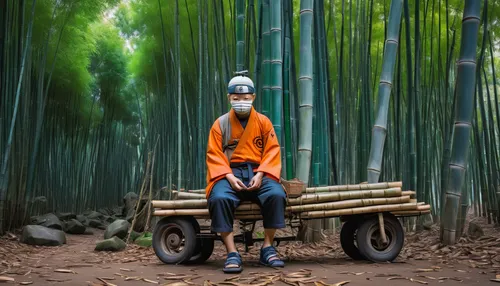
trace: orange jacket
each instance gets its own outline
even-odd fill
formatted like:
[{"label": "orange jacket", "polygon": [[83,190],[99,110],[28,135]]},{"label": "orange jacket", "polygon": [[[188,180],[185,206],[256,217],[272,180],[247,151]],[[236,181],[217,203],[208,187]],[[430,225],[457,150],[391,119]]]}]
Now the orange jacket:
[{"label": "orange jacket", "polygon": [[[233,109],[229,110],[229,118],[231,125],[231,139],[228,143],[235,139],[239,139],[238,144],[231,157],[231,163],[241,163],[250,162],[260,164],[254,172],[262,172],[270,178],[279,181],[281,173],[281,163],[280,146],[271,121],[264,115],[257,112],[253,107],[250,114],[245,130],[241,125]],[[222,132],[219,125],[219,119],[217,119],[212,126],[209,134],[206,158],[207,170],[207,176],[206,197],[208,197],[212,188],[217,181],[224,178],[227,174],[232,173],[229,162],[222,149]]]}]

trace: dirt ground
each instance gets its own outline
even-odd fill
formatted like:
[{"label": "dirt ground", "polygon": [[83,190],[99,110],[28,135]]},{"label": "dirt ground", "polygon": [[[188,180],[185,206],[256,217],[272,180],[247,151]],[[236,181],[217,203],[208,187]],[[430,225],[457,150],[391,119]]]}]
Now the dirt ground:
[{"label": "dirt ground", "polygon": [[500,235],[498,229],[485,225],[485,236],[475,240],[463,237],[458,244],[450,247],[444,247],[438,243],[437,228],[414,234],[407,233],[404,250],[394,263],[355,262],[343,253],[337,235],[330,235],[322,242],[315,244],[302,244],[298,242],[283,243],[277,248],[286,263],[285,269],[274,269],[257,265],[259,244],[255,244],[249,253],[245,253],[242,245],[238,245],[244,260],[244,271],[238,276],[225,274],[221,271],[224,261],[224,248],[218,241],[214,253],[205,264],[196,266],[166,265],[160,262],[151,248],[143,248],[130,244],[123,252],[94,252],[95,242],[103,238],[103,231],[95,230],[92,236],[67,235],[67,244],[60,247],[33,247],[18,243],[16,236],[12,234],[0,239],[0,280],[13,279],[5,285],[168,285],[177,286],[200,285],[232,285],[236,286],[257,285],[313,285],[317,286],[344,285],[338,282],[349,282],[345,285],[494,285],[500,283],[491,281],[500,273]]}]

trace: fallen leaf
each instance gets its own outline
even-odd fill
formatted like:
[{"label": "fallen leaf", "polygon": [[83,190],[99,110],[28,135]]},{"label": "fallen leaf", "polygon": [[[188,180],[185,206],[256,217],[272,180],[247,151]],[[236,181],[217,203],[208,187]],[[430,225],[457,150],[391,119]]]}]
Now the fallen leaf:
[{"label": "fallen leaf", "polygon": [[427,285],[428,283],[429,282],[414,279],[412,278],[408,279],[413,282],[417,282],[418,283]]},{"label": "fallen leaf", "polygon": [[350,281],[344,281],[332,284],[328,284],[322,281],[318,281],[313,283],[317,286],[340,286],[350,283]]},{"label": "fallen leaf", "polygon": [[54,272],[63,273],[68,273],[77,274],[74,270],[66,269],[55,269]]},{"label": "fallen leaf", "polygon": [[416,273],[429,272],[433,272],[436,270],[432,269],[417,269],[413,272]]},{"label": "fallen leaf", "polygon": [[19,282],[20,285],[28,285],[33,284],[33,281],[28,281],[24,282]]},{"label": "fallen leaf", "polygon": [[103,282],[105,286],[118,286],[112,283],[110,283],[105,280],[101,278],[95,278],[97,279],[102,282]]},{"label": "fallen leaf", "polygon": [[236,275],[238,276],[233,276],[225,279],[225,281],[227,281],[238,280],[240,277],[240,275]]},{"label": "fallen leaf", "polygon": [[71,268],[87,267],[92,267],[95,265],[91,264],[69,264],[71,265],[66,265],[66,267]]},{"label": "fallen leaf", "polygon": [[142,281],[153,284],[159,284],[159,282],[151,280],[144,278],[142,278]]},{"label": "fallen leaf", "polygon": [[63,279],[53,278],[49,278],[47,279],[46,280],[46,281],[53,282],[64,282],[71,281],[71,279]]},{"label": "fallen leaf", "polygon": [[375,277],[393,277],[402,276],[399,274],[388,274],[382,273],[384,274],[376,274]]},{"label": "fallen leaf", "polygon": [[15,280],[15,279],[10,277],[4,276],[0,276],[0,282],[14,282]]},{"label": "fallen leaf", "polygon": [[132,272],[135,271],[130,269],[124,268],[120,268],[120,271]]},{"label": "fallen leaf", "polygon": [[165,280],[180,280],[190,277],[187,275],[175,275],[177,276],[172,276],[164,277]]}]

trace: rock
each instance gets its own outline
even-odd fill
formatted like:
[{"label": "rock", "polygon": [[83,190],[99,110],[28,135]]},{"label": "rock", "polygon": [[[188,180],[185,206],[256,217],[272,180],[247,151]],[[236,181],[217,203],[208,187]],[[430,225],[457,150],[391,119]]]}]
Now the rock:
[{"label": "rock", "polygon": [[129,222],[125,220],[116,220],[116,221],[110,224],[106,229],[104,236],[105,239],[108,239],[114,236],[118,236],[117,237],[122,239],[126,238],[128,230],[130,226]]},{"label": "rock", "polygon": [[126,215],[125,221],[126,220],[131,223],[133,220],[135,213],[135,209],[130,209]]},{"label": "rock", "polygon": [[106,228],[102,222],[98,220],[92,219],[90,219],[88,225],[91,227],[99,229],[105,230]]},{"label": "rock", "polygon": [[58,246],[66,243],[66,238],[65,233],[61,231],[56,229],[50,228],[40,225],[28,225],[24,227],[22,234],[21,242],[27,244],[31,245],[50,246]]},{"label": "rock", "polygon": [[65,231],[66,233],[75,234],[81,234],[85,233],[86,227],[76,219],[72,219],[66,223],[65,226]]},{"label": "rock", "polygon": [[85,225],[88,225],[88,219],[83,215],[77,215],[76,218],[79,222]]},{"label": "rock", "polygon": [[32,216],[31,220],[33,224],[38,225],[44,226],[50,228],[61,230],[63,230],[62,224],[58,217],[51,213],[46,214],[41,216],[33,217]]},{"label": "rock", "polygon": [[118,238],[119,237],[114,236],[114,237],[100,241],[97,244],[95,248],[96,251],[118,251],[123,250],[126,246],[125,242]]},{"label": "rock", "polygon": [[146,232],[135,240],[135,243],[140,246],[147,247],[151,247],[152,245],[152,234],[148,232]]},{"label": "rock", "polygon": [[64,221],[68,221],[72,219],[76,219],[77,218],[75,214],[71,213],[59,213],[58,215],[57,213],[57,217],[61,220]]},{"label": "rock", "polygon": [[128,216],[128,215],[130,211],[131,210],[135,209],[136,204],[138,201],[138,196],[137,194],[133,192],[129,192],[124,196],[123,201],[124,205],[122,211],[122,216]]},{"label": "rock", "polygon": [[104,216],[103,214],[95,211],[92,211],[91,213],[87,215],[87,218],[90,220],[102,220]]},{"label": "rock", "polygon": [[474,222],[470,222],[469,224],[468,231],[468,235],[472,238],[478,238],[484,236],[484,232],[481,226]]},{"label": "rock", "polygon": [[94,235],[94,232],[92,230],[88,229],[87,228],[83,234],[84,235]]},{"label": "rock", "polygon": [[105,221],[109,223],[112,223],[116,220],[118,219],[113,216],[107,216],[107,215],[102,219]]},{"label": "rock", "polygon": [[423,223],[422,221],[423,228],[427,230],[431,230],[433,225],[434,224],[432,215],[428,214],[422,217]]}]

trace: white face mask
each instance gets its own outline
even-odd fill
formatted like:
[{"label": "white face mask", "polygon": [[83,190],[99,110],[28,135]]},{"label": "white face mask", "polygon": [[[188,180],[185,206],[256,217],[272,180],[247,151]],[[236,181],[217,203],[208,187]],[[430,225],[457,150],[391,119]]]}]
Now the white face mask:
[{"label": "white face mask", "polygon": [[242,100],[238,101],[231,101],[231,105],[234,111],[238,114],[243,115],[247,114],[251,111],[252,105],[252,100]]}]

